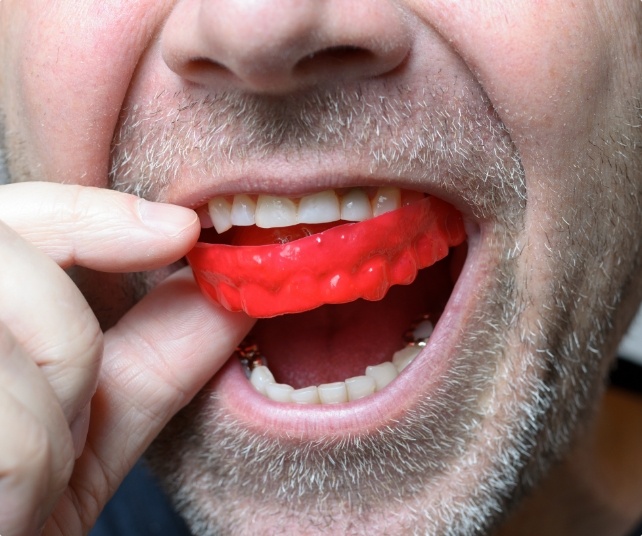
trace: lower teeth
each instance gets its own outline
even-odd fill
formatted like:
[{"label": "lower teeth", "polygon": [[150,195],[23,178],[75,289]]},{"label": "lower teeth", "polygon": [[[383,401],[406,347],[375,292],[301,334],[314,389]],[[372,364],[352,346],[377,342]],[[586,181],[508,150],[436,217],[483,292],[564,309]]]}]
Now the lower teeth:
[{"label": "lower teeth", "polygon": [[261,353],[257,344],[247,339],[242,342],[235,352],[240,360],[247,376],[256,390],[271,400],[282,402],[292,402],[302,404],[329,404],[349,402],[368,396],[383,389],[405,369],[426,345],[433,330],[433,325],[428,314],[424,314],[412,324],[403,336],[405,346],[393,354],[392,361],[388,361],[366,368],[365,375],[351,378],[342,381],[296,389],[289,385],[277,383],[267,365],[267,360]]}]

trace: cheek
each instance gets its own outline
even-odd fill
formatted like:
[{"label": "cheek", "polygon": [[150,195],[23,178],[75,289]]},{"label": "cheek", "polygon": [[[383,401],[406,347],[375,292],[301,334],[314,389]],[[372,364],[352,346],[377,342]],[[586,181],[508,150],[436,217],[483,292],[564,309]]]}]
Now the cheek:
[{"label": "cheek", "polygon": [[438,25],[454,39],[450,40],[480,81],[517,144],[523,139],[551,155],[558,149],[562,140],[572,140],[583,134],[584,141],[596,111],[604,109],[609,87],[612,63],[609,53],[613,39],[601,30],[599,13],[593,2],[572,3],[553,0],[526,0],[519,2],[498,2],[491,6],[471,0],[463,0],[443,15],[437,13]]},{"label": "cheek", "polygon": [[[552,0],[526,0],[519,2],[478,3],[473,0],[461,0],[448,12],[436,14],[440,30],[454,37],[451,41],[480,82],[507,128],[518,151],[524,168],[528,193],[528,233],[550,233],[562,212],[567,213],[573,206],[585,211],[591,210],[586,192],[595,187],[587,170],[591,165],[589,154],[594,143],[613,122],[615,101],[621,100],[617,83],[625,64],[616,59],[620,34],[604,28],[602,14],[594,2],[571,3]],[[583,195],[573,195],[578,190]]]},{"label": "cheek", "polygon": [[107,170],[111,139],[131,77],[140,56],[166,14],[168,2],[158,0],[145,2],[86,0],[82,2],[32,2],[13,8],[5,8],[6,13],[11,12],[11,41],[4,52],[8,67],[4,84],[8,123],[23,146],[17,155],[27,161],[20,165],[27,168],[32,178],[51,181],[80,183],[101,186],[107,185]]}]

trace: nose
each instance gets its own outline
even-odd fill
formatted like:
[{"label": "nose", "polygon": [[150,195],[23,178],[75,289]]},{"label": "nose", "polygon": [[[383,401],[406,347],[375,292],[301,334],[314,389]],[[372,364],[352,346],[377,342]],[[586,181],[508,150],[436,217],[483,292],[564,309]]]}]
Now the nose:
[{"label": "nose", "polygon": [[294,91],[312,85],[383,76],[399,67],[409,54],[410,41],[405,19],[393,0],[183,0],[177,3],[163,28],[161,45],[163,57],[169,68],[188,81],[200,85],[221,88],[236,87],[250,92],[276,94]]}]

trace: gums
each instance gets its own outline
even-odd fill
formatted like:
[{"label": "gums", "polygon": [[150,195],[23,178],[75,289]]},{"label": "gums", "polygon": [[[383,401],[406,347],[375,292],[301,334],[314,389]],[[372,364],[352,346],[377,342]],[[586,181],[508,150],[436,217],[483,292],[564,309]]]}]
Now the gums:
[{"label": "gums", "polygon": [[253,317],[264,318],[310,310],[325,304],[347,303],[360,298],[373,301],[382,299],[392,285],[413,283],[419,269],[427,267],[447,256],[450,248],[461,244],[466,238],[462,215],[445,201],[429,196],[420,201],[362,222],[341,224],[292,241],[258,245],[244,245],[242,240],[235,240],[236,245],[197,243],[187,256],[198,284],[205,295],[231,311],[243,311]]}]

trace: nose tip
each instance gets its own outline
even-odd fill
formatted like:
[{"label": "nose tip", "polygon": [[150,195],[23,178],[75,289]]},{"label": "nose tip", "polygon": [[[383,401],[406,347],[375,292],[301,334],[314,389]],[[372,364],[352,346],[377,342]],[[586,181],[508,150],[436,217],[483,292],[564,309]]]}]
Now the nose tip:
[{"label": "nose tip", "polygon": [[168,67],[188,81],[201,85],[223,88],[231,86],[257,93],[285,93],[309,86],[385,75],[399,66],[408,54],[410,48],[409,35],[403,18],[397,7],[388,0],[371,0],[367,2],[339,0],[185,0],[178,3],[170,15],[162,34],[162,54]]}]

